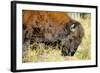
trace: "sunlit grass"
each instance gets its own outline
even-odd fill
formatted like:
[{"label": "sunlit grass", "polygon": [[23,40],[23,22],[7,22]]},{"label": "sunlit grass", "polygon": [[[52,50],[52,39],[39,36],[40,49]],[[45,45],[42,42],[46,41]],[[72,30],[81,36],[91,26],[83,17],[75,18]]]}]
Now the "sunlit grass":
[{"label": "sunlit grass", "polygon": [[23,63],[30,62],[50,62],[63,61],[78,60],[87,60],[91,59],[91,25],[90,21],[91,19],[90,14],[87,14],[87,17],[84,19],[80,18],[82,19],[77,19],[82,25],[84,29],[85,33],[85,34],[81,43],[76,52],[74,56],[70,57],[72,56],[65,56],[67,57],[61,56],[61,50],[59,50],[57,46],[55,47],[49,46],[44,45],[46,44],[40,43],[33,43],[32,45],[26,44],[28,45],[25,45],[23,49],[24,49],[23,52],[22,61]]},{"label": "sunlit grass", "polygon": [[[30,46],[27,50],[27,53],[23,55],[23,62],[43,62],[41,61],[45,62],[48,61],[46,62],[56,61],[60,60],[58,61],[64,61],[62,56],[61,55],[61,50],[60,50],[57,48],[51,46],[47,46],[43,44],[39,43],[38,45],[38,43],[34,43],[34,44]],[[36,49],[33,49],[30,47],[34,45],[37,45]]]},{"label": "sunlit grass", "polygon": [[85,34],[83,38],[82,42],[79,47],[76,53],[75,54],[76,57],[82,60],[91,59],[90,55],[91,57],[91,22],[90,24],[91,20],[90,22],[91,19],[90,14],[88,14],[86,19],[82,19],[78,21],[80,21],[80,24],[81,22],[85,32]]}]

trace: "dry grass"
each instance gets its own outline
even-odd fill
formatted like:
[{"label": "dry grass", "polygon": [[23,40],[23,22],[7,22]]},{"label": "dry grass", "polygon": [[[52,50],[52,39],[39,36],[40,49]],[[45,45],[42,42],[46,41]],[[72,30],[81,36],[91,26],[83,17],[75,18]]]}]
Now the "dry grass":
[{"label": "dry grass", "polygon": [[80,19],[79,22],[80,20],[80,24],[81,22],[85,32],[85,34],[83,38],[82,42],[79,47],[75,55],[76,57],[82,60],[91,59],[90,54],[91,56],[91,20],[90,22],[91,18],[90,14],[87,14],[87,17],[84,19]]},{"label": "dry grass", "polygon": [[[82,19],[77,19],[81,24],[82,22],[83,29],[84,27],[85,34],[83,38],[82,42],[78,48],[78,49],[73,57],[67,56],[65,57],[61,56],[61,49],[60,51],[56,45],[56,47],[48,46],[44,45],[46,44],[40,43],[34,43],[31,45],[30,46],[27,42],[27,45],[23,45],[23,54],[22,61],[23,63],[30,62],[50,62],[54,61],[54,62],[58,61],[62,61],[75,60],[86,60],[91,59],[91,55],[90,57],[91,53],[91,45],[90,47],[91,43],[91,33],[90,35],[91,31],[91,28],[90,23],[91,25],[90,21],[91,19],[90,14],[87,14],[86,18],[84,19],[80,18]],[[32,46],[36,46],[33,48],[32,50]]]}]

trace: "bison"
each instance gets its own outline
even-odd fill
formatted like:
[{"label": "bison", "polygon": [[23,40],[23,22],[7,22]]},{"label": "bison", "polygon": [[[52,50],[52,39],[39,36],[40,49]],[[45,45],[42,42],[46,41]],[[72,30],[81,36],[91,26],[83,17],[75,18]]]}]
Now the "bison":
[{"label": "bison", "polygon": [[82,40],[82,38],[84,35],[84,31],[82,25],[77,21],[73,19],[70,16],[69,17],[67,12],[63,12],[49,11],[37,11],[27,10],[23,10],[22,15],[23,13],[23,19],[22,17],[23,21],[23,44],[28,41],[30,41],[30,44],[33,44],[34,42],[45,43],[43,44],[50,46],[48,45],[54,46],[58,45],[59,49],[61,49],[62,55],[63,56],[73,56],[75,53]]}]

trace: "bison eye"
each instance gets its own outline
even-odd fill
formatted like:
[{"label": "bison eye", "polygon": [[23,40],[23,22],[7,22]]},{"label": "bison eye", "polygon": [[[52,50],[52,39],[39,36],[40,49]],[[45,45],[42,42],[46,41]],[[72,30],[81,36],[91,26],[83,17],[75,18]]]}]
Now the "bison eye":
[{"label": "bison eye", "polygon": [[73,33],[76,29],[77,25],[73,23],[70,27],[70,29]]}]

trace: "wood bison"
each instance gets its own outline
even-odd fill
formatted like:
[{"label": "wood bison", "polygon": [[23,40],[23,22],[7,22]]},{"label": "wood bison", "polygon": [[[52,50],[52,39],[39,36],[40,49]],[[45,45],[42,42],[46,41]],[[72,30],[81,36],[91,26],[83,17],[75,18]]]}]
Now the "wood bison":
[{"label": "wood bison", "polygon": [[30,45],[31,44],[35,42],[44,43],[45,45],[49,45],[54,46],[59,45],[59,49],[61,49],[63,57],[64,56],[73,56],[75,53],[82,40],[82,38],[84,35],[84,31],[80,23],[79,22],[74,20],[69,17],[67,11],[66,13],[64,12],[58,12],[42,11],[35,11],[27,10],[23,10],[23,37],[23,43],[28,42],[26,41],[30,41]]}]

